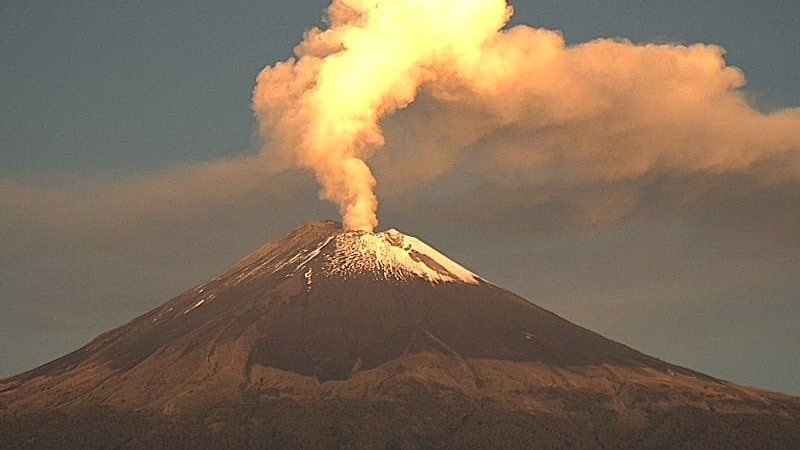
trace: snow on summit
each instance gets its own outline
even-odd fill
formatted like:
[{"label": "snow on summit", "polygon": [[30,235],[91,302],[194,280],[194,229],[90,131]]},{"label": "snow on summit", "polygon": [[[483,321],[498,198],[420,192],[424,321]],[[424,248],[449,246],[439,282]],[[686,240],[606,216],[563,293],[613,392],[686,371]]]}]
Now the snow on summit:
[{"label": "snow on summit", "polygon": [[414,277],[419,277],[435,283],[440,282],[454,282],[477,283],[479,278],[474,274],[415,237],[407,236],[394,229],[374,234],[362,232],[346,232],[338,235],[332,240],[333,252],[328,257],[324,267],[330,275],[345,275],[359,273],[372,273],[383,279],[405,280]]},{"label": "snow on summit", "polygon": [[346,278],[358,275],[366,275],[377,281],[401,282],[422,279],[432,283],[479,283],[481,278],[415,237],[404,234],[394,229],[375,233],[360,231],[342,231],[339,225],[333,222],[317,222],[306,225],[283,239],[266,245],[243,260],[223,278],[227,278],[226,284],[248,283],[263,276],[280,273],[287,277],[300,276],[304,277],[309,290],[318,275],[334,278]]}]

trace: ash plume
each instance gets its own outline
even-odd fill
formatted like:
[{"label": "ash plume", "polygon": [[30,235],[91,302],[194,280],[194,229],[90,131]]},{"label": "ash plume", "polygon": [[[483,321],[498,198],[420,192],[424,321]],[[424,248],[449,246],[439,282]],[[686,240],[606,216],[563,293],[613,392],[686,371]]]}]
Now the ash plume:
[{"label": "ash plume", "polygon": [[[311,28],[295,51],[296,57],[266,68],[259,76],[252,100],[267,155],[312,170],[322,186],[322,197],[339,205],[347,229],[372,231],[377,224],[376,179],[367,163],[376,149],[387,144],[400,150],[382,171],[400,191],[436,180],[459,165],[472,164],[471,174],[486,182],[512,189],[561,189],[625,182],[657,173],[688,175],[754,173],[767,184],[800,177],[800,109],[786,109],[766,115],[753,108],[741,90],[746,81],[743,72],[726,64],[723,49],[714,45],[634,44],[626,40],[601,39],[575,46],[567,46],[560,32],[524,26],[505,28],[513,12],[506,0],[433,0],[425,2],[410,0],[334,0],[327,12],[327,29]],[[412,126],[410,143],[386,142],[381,120],[413,103],[422,92],[437,115],[421,121],[411,112],[405,118]],[[635,194],[626,193],[622,208],[631,209],[638,201]],[[784,160],[776,169],[763,172],[764,162]]]}]

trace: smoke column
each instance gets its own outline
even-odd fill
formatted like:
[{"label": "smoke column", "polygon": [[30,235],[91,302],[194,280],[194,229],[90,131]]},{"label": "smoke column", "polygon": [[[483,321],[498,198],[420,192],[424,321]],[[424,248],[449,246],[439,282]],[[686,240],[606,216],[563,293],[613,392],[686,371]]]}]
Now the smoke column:
[{"label": "smoke column", "polygon": [[[427,98],[442,103],[441,113],[480,110],[478,122],[439,130],[434,122],[423,131],[463,144],[457,149],[433,149],[447,155],[435,158],[413,148],[392,176],[413,179],[422,171],[426,182],[449,169],[462,152],[478,140],[496,156],[485,167],[475,168],[485,178],[503,184],[539,181],[560,185],[632,179],[657,171],[676,173],[728,173],[747,170],[766,160],[789,154],[783,174],[795,179],[800,148],[800,110],[788,109],[765,115],[752,108],[740,89],[746,82],[741,70],[725,65],[723,49],[712,45],[636,45],[624,40],[599,40],[567,48],[561,33],[524,26],[504,29],[513,12],[505,0],[334,0],[327,11],[327,29],[311,28],[294,51],[296,57],[266,68],[258,76],[252,102],[268,157],[312,170],[322,186],[321,197],[339,205],[346,229],[372,231],[377,225],[376,181],[366,162],[385,141],[380,119],[412,104],[423,88]],[[516,130],[517,138],[503,137],[502,130]]]},{"label": "smoke column", "polygon": [[334,0],[328,11],[329,28],[324,31],[312,28],[295,51],[298,58],[265,69],[259,76],[254,95],[254,110],[261,123],[262,134],[269,139],[277,138],[296,164],[312,169],[323,187],[322,197],[339,205],[346,229],[372,231],[377,225],[377,200],[373,192],[376,182],[365,161],[384,141],[379,122],[382,117],[413,102],[419,88],[423,83],[466,70],[479,62],[482,45],[504,26],[512,12],[504,0],[479,1],[463,0]]}]

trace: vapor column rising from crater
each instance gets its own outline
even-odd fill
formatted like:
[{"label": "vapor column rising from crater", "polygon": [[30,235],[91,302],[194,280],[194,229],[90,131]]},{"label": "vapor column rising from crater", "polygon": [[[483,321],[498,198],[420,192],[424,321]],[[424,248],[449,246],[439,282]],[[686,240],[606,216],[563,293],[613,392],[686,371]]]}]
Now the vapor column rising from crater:
[{"label": "vapor column rising from crater", "polygon": [[[403,112],[409,124],[423,124],[409,131],[417,144],[391,141],[393,165],[381,168],[383,177],[396,187],[410,182],[420,186],[468,165],[474,170],[461,178],[478,182],[477,197],[486,196],[492,204],[506,202],[503,191],[538,193],[515,200],[525,209],[534,197],[560,196],[586,209],[592,222],[614,222],[634,210],[639,201],[640,180],[749,174],[760,184],[800,179],[800,109],[791,108],[764,114],[753,107],[741,89],[747,81],[740,69],[726,65],[723,49],[715,45],[635,44],[623,39],[601,39],[568,47],[561,33],[522,25],[504,29],[513,12],[505,0],[334,0],[327,12],[328,28],[311,28],[295,51],[296,57],[262,70],[252,100],[270,163],[282,160],[313,171],[322,186],[322,197],[339,205],[346,229],[372,231],[377,225],[376,179],[366,163],[385,142],[381,119],[412,104],[424,88],[424,100],[436,103],[435,116],[420,120],[413,107]],[[628,186],[624,192],[614,190],[623,183]]]},{"label": "vapor column rising from crater", "polygon": [[365,161],[374,149],[385,143],[379,123],[381,118],[412,103],[422,83],[465,71],[479,62],[482,45],[505,25],[512,12],[504,0],[481,1],[447,0],[426,1],[410,0],[366,1],[335,0],[328,10],[329,29],[323,31],[317,28],[310,30],[295,51],[297,58],[267,68],[259,75],[253,101],[256,114],[260,121],[262,135],[269,140],[277,140],[282,152],[299,165],[312,169],[323,187],[322,197],[339,205],[346,229],[372,231],[377,225],[377,201],[374,192],[376,182]]}]

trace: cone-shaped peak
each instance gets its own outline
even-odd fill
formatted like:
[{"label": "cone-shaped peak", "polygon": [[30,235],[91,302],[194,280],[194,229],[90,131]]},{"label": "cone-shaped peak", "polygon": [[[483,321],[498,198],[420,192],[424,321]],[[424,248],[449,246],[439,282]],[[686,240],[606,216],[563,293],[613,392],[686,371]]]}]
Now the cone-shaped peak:
[{"label": "cone-shaped peak", "polygon": [[757,442],[771,448],[800,448],[800,400],[737,386],[663,362],[593,333],[479,278],[420,240],[393,230],[374,233],[344,231],[338,222],[311,222],[259,249],[220,276],[187,291],[125,325],[105,333],[77,351],[31,371],[0,382],[0,448],[257,448],[416,447],[403,437],[418,440],[419,447],[476,448],[529,448],[533,442],[549,448],[668,448],[684,442],[699,448],[719,448]]},{"label": "cone-shaped peak", "polygon": [[445,282],[454,282],[477,283],[480,279],[474,274],[417,238],[392,229],[376,233],[346,232],[336,236],[333,240],[333,252],[326,266],[330,273],[344,275],[363,273],[371,273],[380,279],[393,280],[406,280],[416,278],[421,278],[434,283]]},{"label": "cone-shaped peak", "polygon": [[480,278],[418,238],[404,234],[394,229],[373,233],[343,230],[340,223],[332,221],[306,223],[285,236],[262,247],[244,259],[231,270],[240,273],[241,280],[288,270],[287,276],[300,273],[319,274],[334,278],[338,277],[367,276],[379,281],[398,281],[425,280],[432,283],[453,282],[478,283]]}]

